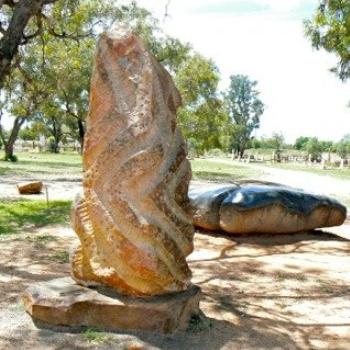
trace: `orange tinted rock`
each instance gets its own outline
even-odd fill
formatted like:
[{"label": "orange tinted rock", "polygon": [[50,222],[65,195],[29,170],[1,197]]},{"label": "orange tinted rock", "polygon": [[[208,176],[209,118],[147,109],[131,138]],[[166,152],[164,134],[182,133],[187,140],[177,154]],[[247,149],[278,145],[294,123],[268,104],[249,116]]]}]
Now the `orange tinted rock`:
[{"label": "orange tinted rock", "polygon": [[95,329],[115,331],[122,330],[138,330],[169,333],[179,330],[185,330],[188,326],[191,316],[197,314],[199,309],[200,289],[194,286],[183,292],[169,294],[155,297],[137,298],[122,296],[107,288],[95,289],[79,286],[70,278],[61,278],[50,281],[38,283],[27,288],[22,297],[22,301],[26,310],[33,318],[37,326],[63,330],[67,327],[71,330],[79,330],[83,327],[91,327]]},{"label": "orange tinted rock", "polygon": [[185,258],[193,251],[193,238],[192,215],[187,194],[191,173],[189,162],[186,158],[186,146],[180,131],[176,125],[176,109],[181,105],[181,99],[168,72],[148,53],[139,39],[124,27],[116,27],[101,35],[98,43],[91,88],[89,113],[83,159],[84,171],[84,199],[77,201],[72,213],[72,225],[80,239],[80,245],[72,255],[72,276],[78,283],[86,285],[102,284],[128,295],[154,295],[185,290],[189,286],[191,274]]},{"label": "orange tinted rock", "polygon": [[33,183],[29,183],[18,185],[17,187],[20,194],[40,194],[42,190],[43,186],[43,183],[41,182],[31,182]]}]

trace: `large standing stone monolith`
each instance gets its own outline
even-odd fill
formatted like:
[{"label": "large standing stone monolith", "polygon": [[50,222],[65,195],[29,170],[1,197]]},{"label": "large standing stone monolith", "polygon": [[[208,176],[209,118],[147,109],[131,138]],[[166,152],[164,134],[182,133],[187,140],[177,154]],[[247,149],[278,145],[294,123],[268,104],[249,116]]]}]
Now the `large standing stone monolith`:
[{"label": "large standing stone monolith", "polygon": [[[77,201],[72,214],[72,225],[79,237],[80,243],[73,253],[71,260],[73,278],[81,287],[72,286],[72,280],[63,281],[67,294],[75,296],[61,303],[63,325],[79,325],[80,315],[89,312],[92,316],[80,322],[86,326],[95,326],[102,323],[109,328],[126,328],[170,331],[184,327],[191,313],[198,311],[199,289],[190,285],[191,273],[185,258],[193,251],[193,236],[192,215],[187,194],[191,173],[184,140],[176,124],[176,111],[182,101],[169,74],[147,51],[137,36],[124,27],[116,27],[102,34],[98,42],[91,88],[89,112],[83,158],[84,172],[84,198]],[[50,301],[37,314],[41,321],[57,323],[58,312],[50,318],[41,314],[48,304],[55,306],[55,298],[63,293],[56,283],[27,291],[24,298],[27,309],[34,317],[36,303],[41,303],[37,295],[50,295]],[[142,298],[129,304],[123,299],[124,310],[115,299],[106,301],[104,295],[91,295],[86,286],[105,286],[123,295],[132,296],[154,296],[143,305]],[[153,299],[162,294],[168,295],[165,299]],[[102,302],[107,304],[103,311],[99,306]]]},{"label": "large standing stone monolith", "polygon": [[120,27],[103,34],[98,43],[95,68],[92,80],[88,126],[83,157],[84,171],[84,198],[74,207],[73,226],[80,239],[80,246],[73,255],[72,270],[74,279],[83,284],[103,284],[114,288],[121,293],[131,295],[152,295],[183,290],[188,287],[191,274],[185,259],[193,250],[193,233],[192,220],[187,193],[191,175],[190,164],[186,157],[186,147],[180,131],[176,125],[176,109],[181,105],[181,99],[168,72],[147,52],[140,40],[127,29]]}]

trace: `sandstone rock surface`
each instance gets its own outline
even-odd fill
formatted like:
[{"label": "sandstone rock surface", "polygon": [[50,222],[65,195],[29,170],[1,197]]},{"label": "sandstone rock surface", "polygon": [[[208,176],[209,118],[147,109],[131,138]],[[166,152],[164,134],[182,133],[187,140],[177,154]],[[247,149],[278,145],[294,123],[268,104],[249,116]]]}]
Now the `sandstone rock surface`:
[{"label": "sandstone rock surface", "polygon": [[192,315],[196,314],[199,310],[200,288],[194,286],[183,292],[169,294],[155,297],[139,298],[132,298],[119,295],[109,288],[92,289],[78,285],[70,278],[60,278],[46,282],[39,283],[28,288],[22,297],[23,302],[27,312],[33,317],[37,325],[60,330],[67,326],[71,329],[79,330],[83,327],[92,327],[97,329],[114,331],[119,330],[139,330],[168,333],[178,330],[185,330],[188,326],[188,322]]},{"label": "sandstone rock surface", "polygon": [[156,295],[185,290],[190,286],[191,273],[185,258],[193,251],[193,235],[192,216],[187,192],[191,175],[190,165],[186,157],[186,146],[180,131],[176,125],[176,111],[182,101],[168,72],[150,55],[137,37],[129,30],[123,27],[115,27],[102,34],[98,42],[91,88],[89,112],[83,158],[84,174],[83,182],[84,198],[77,201],[72,213],[72,225],[79,237],[80,245],[71,256],[72,276],[77,282],[84,285],[106,285],[126,295]]},{"label": "sandstone rock surface", "polygon": [[209,230],[222,230],[234,234],[265,233],[290,233],[319,228],[337,226],[343,224],[346,218],[346,207],[335,200],[327,197],[310,194],[300,190],[276,184],[253,182],[246,182],[236,185],[216,188],[212,190],[192,190],[189,195],[192,204],[195,208],[194,225]]},{"label": "sandstone rock surface", "polygon": [[41,182],[33,182],[31,183],[21,184],[17,186],[18,190],[20,194],[40,194],[42,190],[43,186],[43,183]]}]

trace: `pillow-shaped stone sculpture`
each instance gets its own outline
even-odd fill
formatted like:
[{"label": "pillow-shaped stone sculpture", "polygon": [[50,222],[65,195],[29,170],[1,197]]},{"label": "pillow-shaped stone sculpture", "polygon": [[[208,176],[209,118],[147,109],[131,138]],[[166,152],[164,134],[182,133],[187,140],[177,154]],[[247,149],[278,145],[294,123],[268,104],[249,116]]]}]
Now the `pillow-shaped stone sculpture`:
[{"label": "pillow-shaped stone sculpture", "polygon": [[194,220],[194,225],[209,230],[221,230],[235,234],[262,233],[290,233],[319,228],[342,225],[346,218],[346,207],[335,200],[328,197],[307,193],[301,190],[288,187],[277,184],[262,182],[242,182],[231,186],[219,187],[209,190],[194,189],[189,192],[191,203],[195,209]]},{"label": "pillow-shaped stone sculpture", "polygon": [[181,98],[169,74],[146,49],[137,36],[123,26],[117,26],[101,35],[97,45],[94,71],[91,84],[90,103],[83,157],[84,174],[83,183],[85,197],[77,202],[72,214],[72,225],[80,240],[80,244],[71,256],[72,276],[79,283],[85,285],[105,285],[123,294],[139,296],[150,296],[186,290],[190,286],[191,272],[185,259],[193,250],[193,229],[188,192],[191,170],[187,157],[186,144],[176,123],[176,110],[181,104]]}]

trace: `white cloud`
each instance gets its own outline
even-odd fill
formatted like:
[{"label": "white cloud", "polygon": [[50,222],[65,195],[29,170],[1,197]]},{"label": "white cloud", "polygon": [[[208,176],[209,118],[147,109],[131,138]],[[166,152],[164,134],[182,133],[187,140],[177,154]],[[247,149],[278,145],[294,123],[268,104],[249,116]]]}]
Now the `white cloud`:
[{"label": "white cloud", "polygon": [[301,4],[306,1],[300,0],[256,0],[257,3],[270,6],[273,11],[282,11],[280,12],[290,11],[301,5]]},{"label": "white cloud", "polygon": [[[172,0],[169,9],[170,17],[163,23],[166,0],[138,0],[139,4],[151,10],[160,20],[166,32],[192,44],[194,48],[205,56],[213,58],[221,71],[223,88],[227,87],[229,75],[239,73],[247,74],[258,81],[262,99],[267,105],[258,134],[270,134],[274,131],[282,131],[289,142],[301,135],[317,136],[323,139],[337,140],[350,131],[350,109],[346,107],[350,97],[350,84],[342,84],[328,69],[336,62],[336,58],[322,51],[313,51],[303,33],[302,21],[292,14],[293,10],[305,5],[315,9],[319,0],[255,0],[261,4],[271,5],[272,13],[264,14],[229,14],[197,12],[193,11],[200,6],[219,3],[221,1],[209,0]],[[281,20],[289,16],[278,16],[279,10],[291,15],[288,20]]]},{"label": "white cloud", "polygon": [[[292,15],[287,21],[272,13],[248,15],[193,13],[191,9],[199,3],[194,0],[172,0],[170,8],[171,17],[165,21],[164,28],[170,34],[192,43],[195,49],[216,62],[222,74],[222,87],[227,87],[229,75],[239,73],[248,74],[252,78],[258,80],[262,98],[267,106],[258,134],[270,134],[274,131],[282,131],[289,142],[301,135],[317,136],[323,139],[340,139],[345,132],[350,132],[350,109],[345,107],[350,99],[349,88],[350,84],[342,84],[329,70],[336,62],[335,57],[324,52],[313,50],[303,33],[302,20]],[[257,2],[271,6],[271,10],[278,12],[283,11],[287,13],[306,5],[316,8],[318,0],[257,0]],[[152,10],[156,9],[160,17],[164,14],[164,8],[158,1],[148,0],[139,0],[140,4]],[[217,3],[213,0],[205,3]]]}]

